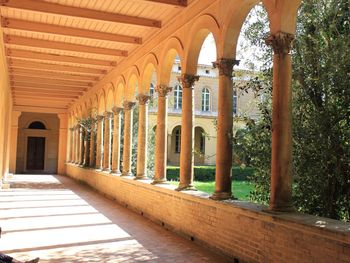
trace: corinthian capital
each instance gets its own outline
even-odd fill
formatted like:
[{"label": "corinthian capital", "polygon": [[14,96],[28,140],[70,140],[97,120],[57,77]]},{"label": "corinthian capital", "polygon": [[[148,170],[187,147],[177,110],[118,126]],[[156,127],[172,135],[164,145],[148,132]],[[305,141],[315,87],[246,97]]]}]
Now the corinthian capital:
[{"label": "corinthian capital", "polygon": [[124,110],[130,110],[134,108],[132,107],[134,107],[136,103],[131,101],[124,101],[123,104]]},{"label": "corinthian capital", "polygon": [[104,116],[102,115],[97,115],[97,120],[98,122],[103,120],[104,118]]},{"label": "corinthian capital", "polygon": [[124,109],[120,107],[116,107],[116,106],[112,108],[113,113],[116,114],[118,114]]},{"label": "corinthian capital", "polygon": [[107,112],[104,112],[105,119],[106,118],[110,118],[114,115],[113,114],[112,112],[105,111]]},{"label": "corinthian capital", "polygon": [[160,84],[162,85],[157,85],[155,91],[158,93],[159,97],[164,97],[168,95],[168,93],[172,91],[172,87],[167,87],[169,86],[165,85]]},{"label": "corinthian capital", "polygon": [[274,51],[274,54],[289,54],[293,44],[295,37],[293,34],[282,32],[277,32],[276,34],[272,35],[269,36],[265,41],[267,45],[271,45]]},{"label": "corinthian capital", "polygon": [[140,105],[145,105],[147,102],[148,104],[148,102],[150,98],[150,96],[146,94],[138,94],[136,98],[139,102]]},{"label": "corinthian capital", "polygon": [[219,70],[219,75],[223,75],[227,77],[232,78],[232,74],[233,68],[235,65],[239,65],[240,60],[224,58],[222,58],[212,63],[214,68],[218,68]]},{"label": "corinthian capital", "polygon": [[182,84],[182,88],[192,88],[195,82],[199,80],[199,76],[195,75],[187,74],[185,73],[180,76],[182,77],[178,77],[179,82],[183,83]]}]

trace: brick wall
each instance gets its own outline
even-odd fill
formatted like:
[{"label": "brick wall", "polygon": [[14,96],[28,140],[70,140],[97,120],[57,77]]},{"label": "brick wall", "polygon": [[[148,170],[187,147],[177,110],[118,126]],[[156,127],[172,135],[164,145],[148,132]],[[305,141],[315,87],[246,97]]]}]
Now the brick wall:
[{"label": "brick wall", "polygon": [[199,192],[175,192],[171,186],[154,186],[147,183],[96,172],[91,169],[85,169],[67,164],[67,174],[72,178],[85,182],[97,190],[134,210],[174,231],[225,254],[242,262],[315,262],[319,263],[326,262],[350,262],[350,224],[324,218],[296,213],[284,214],[272,214],[263,211],[261,206],[246,202],[234,201],[217,202],[209,199],[206,194]]}]

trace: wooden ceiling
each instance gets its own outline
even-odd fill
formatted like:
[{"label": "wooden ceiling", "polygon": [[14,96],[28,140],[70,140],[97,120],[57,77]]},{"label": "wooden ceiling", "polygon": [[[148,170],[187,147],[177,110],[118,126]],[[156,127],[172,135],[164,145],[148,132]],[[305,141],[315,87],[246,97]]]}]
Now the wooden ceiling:
[{"label": "wooden ceiling", "polygon": [[29,106],[66,108],[100,80],[115,66],[159,31],[171,18],[188,5],[189,0],[61,0],[0,0],[1,21],[13,96],[15,106]]}]

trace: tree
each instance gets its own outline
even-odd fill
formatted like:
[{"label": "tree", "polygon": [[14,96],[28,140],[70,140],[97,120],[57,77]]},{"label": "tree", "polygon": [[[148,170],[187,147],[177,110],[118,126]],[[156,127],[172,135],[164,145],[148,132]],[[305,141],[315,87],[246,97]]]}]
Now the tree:
[{"label": "tree", "polygon": [[[295,205],[299,211],[342,220],[350,220],[350,149],[349,145],[350,131],[350,91],[349,87],[350,69],[350,54],[346,51],[350,50],[350,18],[349,4],[348,0],[333,0],[321,1],[312,0],[303,2],[299,11],[295,45],[293,56],[293,168],[294,177],[293,194]],[[251,196],[252,200],[265,203],[269,200],[271,141],[271,99],[271,49],[262,45],[261,40],[266,34],[267,14],[261,11],[261,7],[256,13],[257,20],[247,25],[244,34],[247,40],[247,44],[260,46],[262,51],[258,58],[262,61],[262,73],[259,79],[253,81],[242,89],[253,89],[257,92],[263,93],[264,100],[260,103],[261,119],[257,122],[249,121],[246,130],[234,139],[234,145],[244,149],[252,165],[258,170],[252,179],[256,186]]]}]

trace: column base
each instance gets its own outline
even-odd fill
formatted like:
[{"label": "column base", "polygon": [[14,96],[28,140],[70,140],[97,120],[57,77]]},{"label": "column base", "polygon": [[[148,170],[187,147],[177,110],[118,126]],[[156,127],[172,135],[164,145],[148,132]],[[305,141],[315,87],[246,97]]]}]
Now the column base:
[{"label": "column base", "polygon": [[211,198],[209,199],[216,200],[220,200],[235,199],[232,194],[232,192],[216,192],[208,198]]},{"label": "column base", "polygon": [[131,177],[134,175],[130,172],[123,172],[122,171],[121,176],[126,177],[127,176]]},{"label": "column base", "polygon": [[111,172],[109,173],[119,176],[121,175],[121,172],[118,170],[111,170]]},{"label": "column base", "polygon": [[153,185],[160,184],[167,184],[168,183],[166,179],[154,179],[151,184]]},{"label": "column base", "polygon": [[266,212],[284,212],[294,212],[296,211],[295,207],[291,204],[270,204],[269,208],[264,210]]},{"label": "column base", "polygon": [[189,184],[179,184],[177,188],[176,187],[175,191],[187,191],[191,190],[193,191],[197,191],[197,189],[193,186],[195,185]]},{"label": "column base", "polygon": [[135,178],[133,179],[136,180],[148,180],[149,178],[144,174],[137,174]]},{"label": "column base", "polygon": [[105,172],[110,173],[111,171],[111,169],[109,168],[103,168],[102,171]]}]

